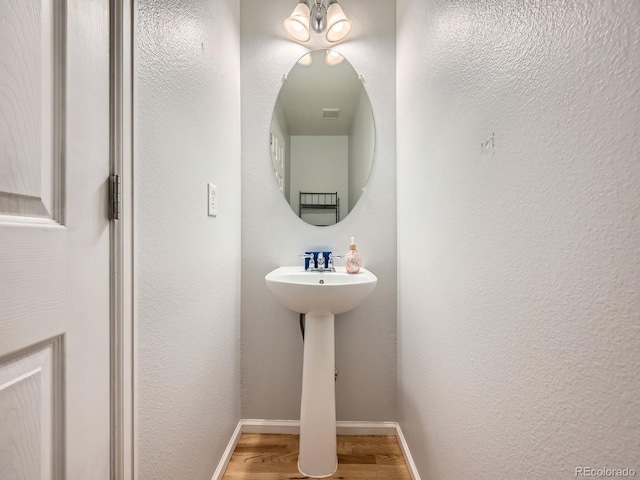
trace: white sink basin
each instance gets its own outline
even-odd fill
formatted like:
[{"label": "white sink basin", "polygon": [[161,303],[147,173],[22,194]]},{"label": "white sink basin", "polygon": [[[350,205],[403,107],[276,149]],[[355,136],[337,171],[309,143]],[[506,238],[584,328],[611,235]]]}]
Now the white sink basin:
[{"label": "white sink basin", "polygon": [[377,276],[362,268],[358,274],[348,274],[343,267],[336,267],[336,272],[306,272],[302,266],[294,267],[280,267],[267,274],[265,278],[268,288],[280,302],[292,310],[306,314],[305,329],[300,422],[300,445],[298,468],[303,475],[313,478],[324,478],[333,475],[337,471],[335,395],[335,380],[334,376],[335,360],[334,315],[348,311],[358,306],[376,288]]},{"label": "white sink basin", "polygon": [[358,306],[375,288],[377,281],[377,276],[365,269],[361,269],[358,274],[350,274],[342,267],[336,267],[336,272],[319,272],[315,271],[307,272],[300,266],[293,267],[279,267],[268,274],[265,278],[268,288],[281,303],[290,309],[300,313],[331,314],[336,315],[350,310]]}]

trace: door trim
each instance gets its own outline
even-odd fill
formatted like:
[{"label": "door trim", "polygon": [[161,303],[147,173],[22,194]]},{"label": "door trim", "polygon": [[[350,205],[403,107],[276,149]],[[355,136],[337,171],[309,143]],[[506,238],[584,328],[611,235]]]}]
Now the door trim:
[{"label": "door trim", "polygon": [[111,222],[110,230],[111,242],[110,262],[111,288],[111,359],[111,480],[134,480],[137,476],[135,421],[135,343],[133,245],[133,50],[135,0],[109,0],[110,22],[110,173],[121,175],[121,218]]}]

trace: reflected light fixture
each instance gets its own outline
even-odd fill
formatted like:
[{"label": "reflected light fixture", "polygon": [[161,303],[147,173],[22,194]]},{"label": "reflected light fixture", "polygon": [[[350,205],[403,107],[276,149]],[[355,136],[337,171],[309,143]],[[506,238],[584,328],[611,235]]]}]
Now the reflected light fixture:
[{"label": "reflected light fixture", "polygon": [[325,37],[328,42],[335,43],[340,41],[347,37],[350,32],[352,27],[352,23],[346,16],[336,0],[329,0],[325,6],[325,0],[300,0],[293,12],[284,22],[285,31],[295,40],[301,42],[306,42],[310,40],[310,34],[311,30],[318,34],[326,32]]},{"label": "reflected light fixture", "polygon": [[329,50],[327,50],[325,56],[325,61],[326,65],[331,66],[335,66],[339,64],[343,61],[344,61],[344,57],[339,53],[335,51]]},{"label": "reflected light fixture", "polygon": [[312,63],[312,58],[311,53],[306,53],[297,63],[303,66],[310,66]]}]

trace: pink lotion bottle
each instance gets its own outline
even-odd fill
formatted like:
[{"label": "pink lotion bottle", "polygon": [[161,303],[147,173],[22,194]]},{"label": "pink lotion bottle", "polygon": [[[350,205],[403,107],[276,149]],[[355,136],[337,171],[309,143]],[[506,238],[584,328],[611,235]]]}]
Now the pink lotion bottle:
[{"label": "pink lotion bottle", "polygon": [[345,267],[347,272],[351,274],[356,274],[359,272],[362,265],[361,257],[360,256],[356,249],[356,245],[354,241],[354,237],[351,237],[351,242],[349,246],[349,251],[345,255]]}]

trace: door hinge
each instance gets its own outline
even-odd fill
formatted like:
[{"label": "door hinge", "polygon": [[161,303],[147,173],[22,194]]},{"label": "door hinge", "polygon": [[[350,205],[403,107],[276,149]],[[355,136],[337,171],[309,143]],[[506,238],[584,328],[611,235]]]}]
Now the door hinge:
[{"label": "door hinge", "polygon": [[115,174],[109,177],[109,220],[116,220],[120,219],[121,195],[120,186],[121,184],[119,175]]}]

